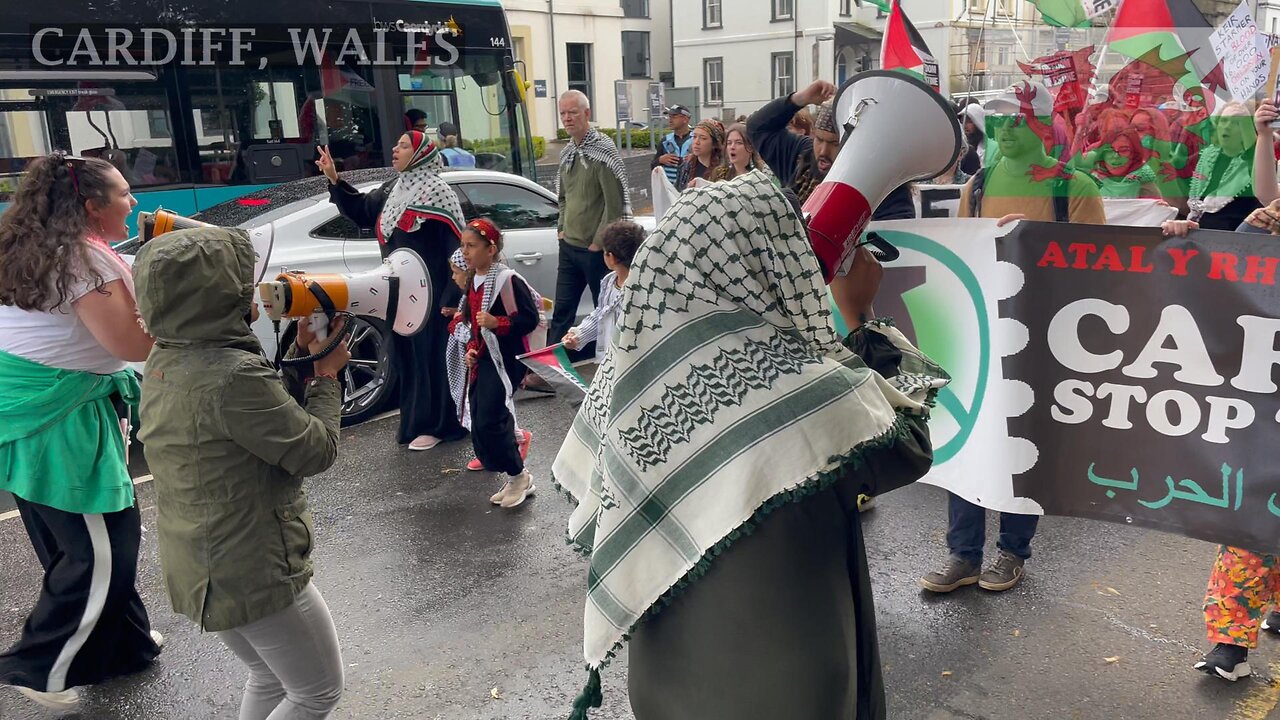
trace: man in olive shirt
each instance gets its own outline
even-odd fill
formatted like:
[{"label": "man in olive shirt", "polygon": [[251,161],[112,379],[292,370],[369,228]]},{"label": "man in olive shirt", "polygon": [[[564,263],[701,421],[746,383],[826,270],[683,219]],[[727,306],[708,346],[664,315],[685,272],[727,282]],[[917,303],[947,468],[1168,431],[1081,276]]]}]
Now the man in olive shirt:
[{"label": "man in olive shirt", "polygon": [[[969,181],[962,192],[958,215],[962,217],[1000,218],[1002,225],[1014,220],[1053,221],[1089,224],[1106,224],[1105,213],[1098,185],[1086,174],[1059,167],[1059,162],[1048,155],[1043,140],[1031,126],[1035,122],[1045,129],[1052,127],[1052,97],[1044,86],[1024,81],[986,104],[988,142],[986,164],[982,173]],[[979,187],[979,212],[974,213],[974,188]]]},{"label": "man in olive shirt", "polygon": [[[996,218],[1000,226],[1018,220],[1106,224],[1103,203],[1097,185],[1085,174],[1066,170],[1047,154],[1044,140],[1034,129],[1052,127],[1052,98],[1042,85],[1023,82],[986,105],[988,136],[996,145],[988,145],[985,166],[963,189],[958,216]],[[986,523],[986,510],[954,494],[949,494],[948,558],[943,567],[920,578],[921,587],[942,594],[975,583],[985,590],[998,592],[1012,588],[1022,579],[1039,516],[1001,512],[997,559],[984,572],[982,568]]]},{"label": "man in olive shirt", "polygon": [[[589,289],[594,303],[598,300],[601,279],[608,271],[599,245],[596,241],[598,232],[612,222],[631,215],[625,167],[613,141],[590,127],[591,112],[588,98],[581,91],[571,90],[559,97],[560,122],[570,136],[570,141],[561,154],[557,180],[559,209],[559,264],[554,310],[548,334],[549,343],[560,342],[576,319],[576,313],[584,289]],[[578,351],[582,356],[592,357],[593,349],[583,348]]]}]

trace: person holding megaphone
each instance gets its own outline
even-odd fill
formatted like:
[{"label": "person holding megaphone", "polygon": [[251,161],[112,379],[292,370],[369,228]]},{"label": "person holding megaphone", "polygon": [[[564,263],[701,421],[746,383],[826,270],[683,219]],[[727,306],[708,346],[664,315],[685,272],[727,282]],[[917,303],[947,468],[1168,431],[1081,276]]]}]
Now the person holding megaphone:
[{"label": "person holding megaphone", "polygon": [[[432,288],[444,288],[451,282],[450,257],[459,247],[465,218],[455,193],[439,175],[443,165],[441,150],[422,132],[414,130],[404,133],[392,151],[393,165],[400,175],[374,190],[363,194],[341,179],[327,147],[319,147],[320,159],[315,163],[330,181],[330,199],[344,216],[361,227],[375,229],[384,258],[396,249],[407,248],[416,252],[425,263]],[[411,337],[391,333],[395,364],[399,374],[400,425],[397,440],[415,451],[427,451],[442,442],[461,440],[466,434],[450,392],[444,353],[448,337],[447,319],[441,314],[441,293],[433,293],[432,304],[426,315],[426,326]]]},{"label": "person holding megaphone", "polygon": [[289,356],[308,355],[285,367],[283,382],[250,328],[258,316],[254,247],[245,230],[204,227],[169,232],[143,245],[135,260],[135,278],[140,316],[157,341],[143,372],[140,433],[157,493],[159,550],[164,579],[174,610],[214,634],[250,669],[239,719],[326,718],[337,704],[343,690],[343,667],[335,628],[325,601],[312,581],[314,530],[302,481],[331,467],[338,454],[341,390],[337,378],[350,358],[345,339],[345,320],[338,316],[329,327],[330,340],[317,341],[309,323],[300,323],[297,341]]}]

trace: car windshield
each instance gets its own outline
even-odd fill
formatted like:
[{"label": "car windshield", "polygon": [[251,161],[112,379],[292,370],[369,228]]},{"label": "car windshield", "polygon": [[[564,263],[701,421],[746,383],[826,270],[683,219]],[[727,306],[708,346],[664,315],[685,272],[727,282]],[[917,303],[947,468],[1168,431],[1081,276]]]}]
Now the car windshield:
[{"label": "car windshield", "polygon": [[[312,178],[281,184],[216,205],[194,215],[193,219],[223,227],[253,228],[277,220],[315,202],[316,198],[327,195],[328,181],[322,175]],[[382,182],[394,176],[395,172],[390,168],[371,168],[344,173],[344,179],[357,187],[374,182]],[[136,236],[114,247],[118,252],[127,255],[135,254],[141,244],[140,237]]]}]

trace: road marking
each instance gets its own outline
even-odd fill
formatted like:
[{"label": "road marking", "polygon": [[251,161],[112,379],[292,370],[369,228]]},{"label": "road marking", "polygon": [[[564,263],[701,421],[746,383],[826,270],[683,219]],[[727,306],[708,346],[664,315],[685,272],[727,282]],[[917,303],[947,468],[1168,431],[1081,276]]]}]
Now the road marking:
[{"label": "road marking", "polygon": [[[1266,720],[1280,703],[1280,685],[1272,684],[1255,684],[1247,696],[1238,702],[1234,713],[1230,716],[1229,720]],[[1270,672],[1273,677],[1280,675],[1280,664],[1272,663],[1269,667]]]},{"label": "road marking", "polygon": [[[0,522],[2,522],[20,517],[20,513],[16,510],[12,510],[4,513],[0,513]],[[154,479],[152,474],[147,474],[134,479],[132,483],[136,486],[150,482]]]}]

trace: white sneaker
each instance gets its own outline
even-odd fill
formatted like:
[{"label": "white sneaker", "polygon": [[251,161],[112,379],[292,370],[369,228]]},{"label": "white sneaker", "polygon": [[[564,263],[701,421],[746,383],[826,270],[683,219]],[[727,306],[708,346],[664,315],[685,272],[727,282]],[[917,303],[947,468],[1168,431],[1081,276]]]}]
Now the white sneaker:
[{"label": "white sneaker", "polygon": [[508,478],[504,491],[504,496],[499,505],[505,509],[511,509],[520,506],[529,496],[534,494],[536,488],[533,483],[530,472],[526,469],[520,475]]},{"label": "white sneaker", "polygon": [[150,632],[150,636],[151,638],[158,648],[163,648],[165,643],[165,639],[163,635],[159,632],[153,629]]},{"label": "white sneaker", "polygon": [[414,451],[422,451],[429,450],[437,446],[441,441],[440,439],[429,435],[422,435],[414,439],[408,446],[409,450]]},{"label": "white sneaker", "polygon": [[58,692],[40,692],[27,687],[15,686],[20,693],[38,704],[52,710],[64,712],[73,710],[78,707],[80,700],[80,695],[77,687]]}]

